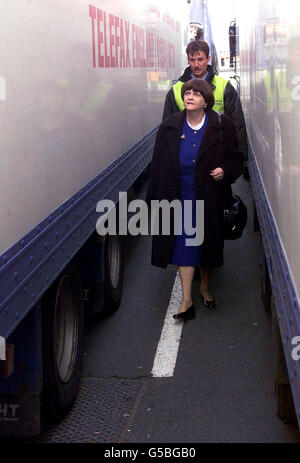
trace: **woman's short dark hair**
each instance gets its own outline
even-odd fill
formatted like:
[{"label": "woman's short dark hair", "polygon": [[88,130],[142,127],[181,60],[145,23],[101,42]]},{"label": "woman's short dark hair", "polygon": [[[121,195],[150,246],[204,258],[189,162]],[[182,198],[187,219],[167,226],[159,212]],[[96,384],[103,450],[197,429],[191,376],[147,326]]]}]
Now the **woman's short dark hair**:
[{"label": "woman's short dark hair", "polygon": [[208,82],[203,79],[201,79],[196,78],[188,81],[183,85],[181,91],[181,95],[182,99],[184,99],[184,95],[186,91],[191,90],[193,90],[200,93],[204,99],[207,105],[208,106],[204,109],[206,110],[211,109],[214,105],[215,100],[214,99],[213,91],[211,87],[208,83]]},{"label": "woman's short dark hair", "polygon": [[203,51],[205,54],[207,59],[209,56],[209,51],[210,53],[209,46],[206,41],[196,39],[198,40],[192,40],[188,45],[186,49],[186,51],[187,55],[191,55],[192,56],[196,54],[201,51]]}]

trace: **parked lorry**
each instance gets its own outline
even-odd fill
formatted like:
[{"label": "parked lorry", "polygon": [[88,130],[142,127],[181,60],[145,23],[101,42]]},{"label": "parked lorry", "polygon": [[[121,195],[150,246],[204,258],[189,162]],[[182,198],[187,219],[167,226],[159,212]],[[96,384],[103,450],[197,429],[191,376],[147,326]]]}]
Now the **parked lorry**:
[{"label": "parked lorry", "polygon": [[257,0],[250,2],[244,0],[237,2],[239,37],[240,79],[241,100],[246,119],[249,142],[249,168],[260,232],[262,237],[263,249],[261,261],[262,277],[262,295],[265,307],[272,315],[275,367],[274,372],[278,403],[278,415],[286,421],[300,421],[300,238],[300,133],[299,129],[300,113],[300,6],[294,2],[289,0],[283,3],[278,0],[263,1]]},{"label": "parked lorry", "polygon": [[37,434],[40,429],[40,406],[52,421],[60,420],[72,406],[78,388],[83,335],[84,299],[88,299],[91,312],[115,311],[120,302],[122,283],[122,240],[117,236],[102,238],[96,233],[97,212],[95,207],[101,199],[111,199],[117,204],[120,192],[127,192],[141,176],[150,161],[157,127],[161,120],[165,94],[171,82],[181,74],[182,36],[185,10],[175,9],[169,0],[127,1],[74,0],[68,3],[57,0],[9,0],[0,4],[0,51],[1,191],[0,200],[1,222],[0,259],[0,434]]}]

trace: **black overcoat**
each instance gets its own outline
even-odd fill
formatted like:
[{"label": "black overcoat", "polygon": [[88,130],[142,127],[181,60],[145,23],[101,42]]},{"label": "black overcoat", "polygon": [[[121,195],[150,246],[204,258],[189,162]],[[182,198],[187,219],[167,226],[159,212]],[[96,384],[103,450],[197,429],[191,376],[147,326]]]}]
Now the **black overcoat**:
[{"label": "black overcoat", "polygon": [[[225,187],[235,181],[241,174],[243,170],[243,155],[238,149],[238,143],[235,129],[232,121],[228,116],[222,115],[223,137],[220,136],[220,126],[218,120],[218,114],[210,109],[207,113],[208,119],[206,129],[195,163],[195,195],[196,199],[204,200],[204,241],[200,247],[200,264],[202,268],[209,269],[223,265],[223,249],[224,243],[222,233],[222,224],[223,204]],[[179,156],[183,122],[186,116],[186,110],[175,114],[161,124],[157,134],[154,149],[147,195],[147,202],[149,206],[152,200],[161,200],[165,199],[171,202],[175,199],[180,199],[181,189]],[[168,236],[160,234],[152,237],[152,255],[151,264],[165,268],[170,261],[172,254],[175,236],[173,232]],[[217,167],[221,167],[225,173],[222,181],[216,181],[210,176],[210,172]]]}]

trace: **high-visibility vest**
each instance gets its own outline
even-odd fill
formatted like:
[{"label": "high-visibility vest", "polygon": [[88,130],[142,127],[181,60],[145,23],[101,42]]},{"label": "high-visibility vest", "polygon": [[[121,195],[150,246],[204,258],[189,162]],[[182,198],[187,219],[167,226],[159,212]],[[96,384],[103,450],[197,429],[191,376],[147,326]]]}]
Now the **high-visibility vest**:
[{"label": "high-visibility vest", "polygon": [[[220,113],[224,113],[224,94],[225,88],[228,82],[227,80],[219,76],[215,75],[211,83],[216,87],[213,92],[215,101],[214,105],[212,109]],[[185,82],[179,81],[173,85],[173,90],[176,104],[179,110],[182,111],[185,109],[183,101],[181,95],[181,89]]]},{"label": "high-visibility vest", "polygon": [[[275,71],[274,76],[274,85],[272,88],[271,81],[271,75],[267,74],[264,79],[265,90],[266,92],[266,105],[268,113],[270,113],[277,108],[278,108],[280,112],[288,112],[292,110],[293,104],[291,90],[287,84],[285,71]],[[274,89],[276,85],[277,89]]]}]

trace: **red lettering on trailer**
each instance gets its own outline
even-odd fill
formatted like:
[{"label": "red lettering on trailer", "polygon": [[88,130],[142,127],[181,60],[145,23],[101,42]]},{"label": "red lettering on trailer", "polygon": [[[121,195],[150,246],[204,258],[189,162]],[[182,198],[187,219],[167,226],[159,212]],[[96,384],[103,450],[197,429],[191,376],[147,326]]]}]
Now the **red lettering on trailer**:
[{"label": "red lettering on trailer", "polygon": [[89,5],[89,16],[91,17],[92,31],[92,50],[93,62],[93,66],[96,67],[96,60],[95,33],[95,27],[96,11],[96,7]]},{"label": "red lettering on trailer", "polygon": [[103,12],[104,31],[104,40],[105,58],[105,67],[108,68],[110,67],[110,59],[107,53],[108,48],[107,45],[107,36],[106,19],[106,14],[107,13]]},{"label": "red lettering on trailer", "polygon": [[100,20],[102,23],[103,19],[103,15],[102,10],[98,9],[97,10],[97,20],[98,40],[98,66],[100,67],[104,67],[104,56],[102,52],[101,54],[101,46],[104,47],[104,42],[103,31],[101,31],[100,26]]},{"label": "red lettering on trailer", "polygon": [[138,26],[136,26],[136,59],[136,67],[140,67],[140,37],[140,30]]},{"label": "red lettering on trailer", "polygon": [[126,67],[130,67],[130,54],[129,49],[130,51],[129,42],[129,31],[130,25],[128,21],[125,21],[126,40]]},{"label": "red lettering on trailer", "polygon": [[132,26],[132,57],[133,67],[136,67],[137,65],[137,55],[136,38],[136,27],[133,23]]},{"label": "red lettering on trailer", "polygon": [[[121,67],[119,68],[131,67],[131,57],[133,67],[144,68],[158,67],[159,68],[175,68],[175,46],[154,33],[149,32],[142,28],[125,20],[89,4],[89,16],[91,20],[92,44],[92,59],[93,67],[110,68]],[[174,29],[177,29],[177,23],[167,14],[163,17],[165,22]],[[95,22],[97,22],[97,35],[95,28]]]},{"label": "red lettering on trailer", "polygon": [[118,33],[119,29],[119,21],[120,23],[119,17],[115,16],[115,45],[116,63],[116,67],[119,67],[118,60],[118,49],[120,46],[120,34]]},{"label": "red lettering on trailer", "polygon": [[154,38],[154,34],[152,33],[147,32],[146,39],[146,47],[147,63],[147,67],[154,67],[155,65],[155,53]]},{"label": "red lettering on trailer", "polygon": [[146,66],[149,67],[150,67],[150,34],[147,30],[146,32]]},{"label": "red lettering on trailer", "polygon": [[146,67],[145,52],[145,30],[142,28],[140,28],[140,56],[141,62],[140,60],[141,66],[142,68]]},{"label": "red lettering on trailer", "polygon": [[124,34],[123,25],[123,21],[124,20],[120,19],[120,67],[125,67],[125,58],[124,41]]},{"label": "red lettering on trailer", "polygon": [[137,46],[137,67],[143,67],[142,60],[143,62],[142,49],[142,37],[144,32],[142,28],[138,27],[136,27],[137,34],[137,38],[136,42]]},{"label": "red lettering on trailer", "polygon": [[158,59],[158,67],[165,68],[167,67],[166,48],[164,39],[157,37],[157,41]]},{"label": "red lettering on trailer", "polygon": [[114,55],[113,57],[113,46],[115,50],[116,49],[115,42],[115,35],[113,32],[113,27],[115,27],[115,20],[114,22],[115,17],[111,14],[109,14],[109,24],[110,42],[110,67],[116,67],[116,59]]}]

